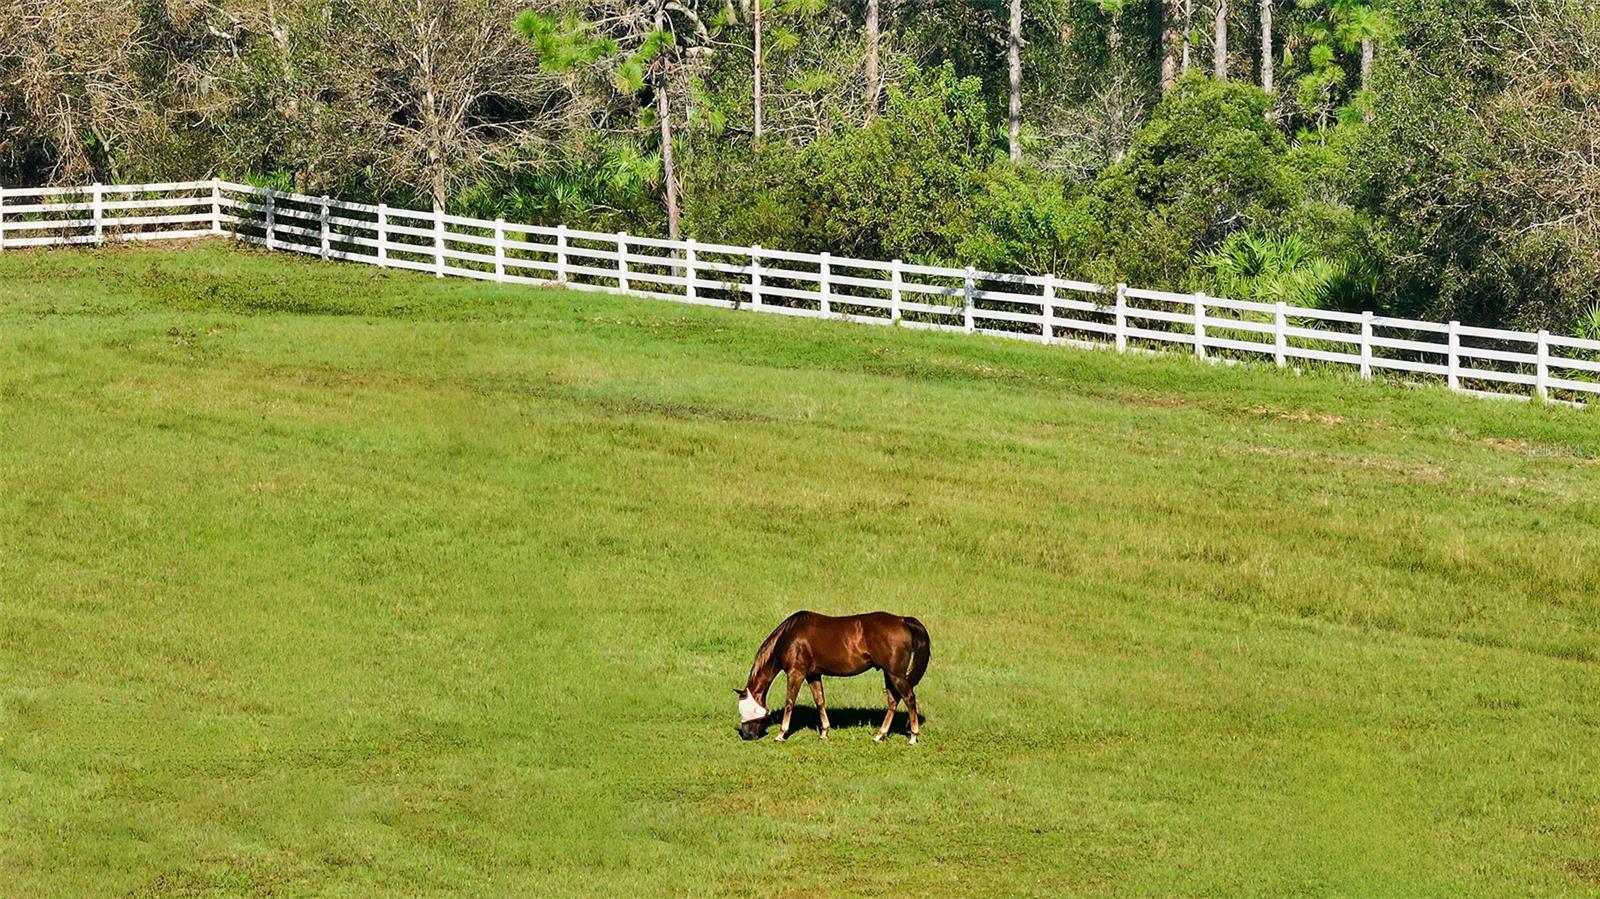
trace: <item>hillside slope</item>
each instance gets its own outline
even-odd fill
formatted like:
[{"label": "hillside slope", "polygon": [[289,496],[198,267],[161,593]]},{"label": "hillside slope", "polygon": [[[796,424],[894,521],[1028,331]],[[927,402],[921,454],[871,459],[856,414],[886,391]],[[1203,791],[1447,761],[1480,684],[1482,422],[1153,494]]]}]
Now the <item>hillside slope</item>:
[{"label": "hillside slope", "polygon": [[[1573,895],[1600,888],[1600,712],[1600,434],[1594,414],[1311,376],[682,307],[674,304],[462,282],[255,254],[219,242],[182,249],[0,254],[0,879],[19,895],[338,895],[766,893],[1189,895]],[[882,684],[871,676],[827,682],[835,739],[739,742],[732,695],[766,631],[794,609],[915,613],[932,632],[923,746],[869,742]]]}]

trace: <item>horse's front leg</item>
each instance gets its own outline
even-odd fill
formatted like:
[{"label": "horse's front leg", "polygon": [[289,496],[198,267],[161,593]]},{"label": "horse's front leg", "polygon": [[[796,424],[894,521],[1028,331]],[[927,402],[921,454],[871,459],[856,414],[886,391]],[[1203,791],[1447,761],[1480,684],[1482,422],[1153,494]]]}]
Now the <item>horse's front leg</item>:
[{"label": "horse's front leg", "polygon": [[821,739],[828,739],[830,725],[825,706],[824,696],[821,675],[814,675],[809,681],[811,686],[814,700],[819,713]]},{"label": "horse's front leg", "polygon": [[787,678],[786,700],[781,725],[781,730],[774,740],[781,742],[786,740],[789,732],[792,714],[797,697],[799,693],[800,687],[804,680],[803,676],[797,672],[789,672]]}]

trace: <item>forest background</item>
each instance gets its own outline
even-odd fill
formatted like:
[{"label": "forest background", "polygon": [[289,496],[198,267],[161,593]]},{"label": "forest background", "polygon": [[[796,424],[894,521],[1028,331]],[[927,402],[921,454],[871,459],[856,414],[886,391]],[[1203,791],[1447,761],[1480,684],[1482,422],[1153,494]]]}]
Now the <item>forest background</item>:
[{"label": "forest background", "polygon": [[1600,336],[1600,12],[1592,0],[765,0],[0,0],[0,182],[9,186],[202,178],[217,175],[340,198],[448,208],[458,214],[920,262],[954,263],[1255,299]]}]

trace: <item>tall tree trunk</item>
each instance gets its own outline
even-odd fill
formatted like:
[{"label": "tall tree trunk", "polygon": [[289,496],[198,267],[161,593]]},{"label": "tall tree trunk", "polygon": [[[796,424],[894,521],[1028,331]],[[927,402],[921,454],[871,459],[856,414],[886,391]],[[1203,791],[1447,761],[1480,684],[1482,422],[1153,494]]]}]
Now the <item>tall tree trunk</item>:
[{"label": "tall tree trunk", "polygon": [[866,21],[866,54],[865,67],[867,110],[869,119],[877,114],[881,89],[879,59],[880,51],[879,0],[867,0]]},{"label": "tall tree trunk", "polygon": [[1275,90],[1274,72],[1273,7],[1273,0],[1259,0],[1259,14],[1261,29],[1261,83],[1263,90],[1270,94]]},{"label": "tall tree trunk", "polygon": [[759,147],[763,134],[763,51],[762,0],[754,0],[754,9],[753,20],[754,34],[753,133],[754,143]]},{"label": "tall tree trunk", "polygon": [[1019,162],[1021,157],[1020,135],[1021,117],[1022,70],[1020,57],[1022,38],[1022,0],[1010,0],[1008,56],[1009,88],[1009,154],[1012,162]]},{"label": "tall tree trunk", "polygon": [[1161,89],[1163,96],[1170,92],[1175,84],[1179,74],[1180,40],[1181,0],[1163,0],[1161,7],[1162,24],[1161,35],[1162,58],[1160,76]]},{"label": "tall tree trunk", "polygon": [[1373,38],[1365,35],[1361,40],[1361,50],[1360,83],[1363,90],[1370,88],[1375,52],[1375,44]]},{"label": "tall tree trunk", "polygon": [[278,17],[276,3],[272,0],[267,0],[266,5],[267,30],[271,36],[282,84],[289,87],[285,104],[282,112],[289,125],[284,130],[284,140],[289,149],[289,163],[292,169],[292,186],[295,192],[305,193],[308,189],[303,141],[299,136],[301,132],[298,76],[291,51],[289,38]]},{"label": "tall tree trunk", "polygon": [[1227,21],[1229,10],[1228,0],[1215,0],[1214,41],[1213,56],[1214,76],[1217,80],[1224,81],[1228,79],[1228,34]]},{"label": "tall tree trunk", "polygon": [[[680,230],[677,188],[673,148],[673,138],[668,91],[670,83],[670,71],[667,60],[664,56],[656,61],[659,68],[656,87],[656,101],[660,132],[660,148],[663,170],[664,196],[670,239],[678,240]],[[665,5],[658,5],[656,16],[656,28],[662,31],[665,27]]]},{"label": "tall tree trunk", "polygon": [[679,215],[677,189],[673,151],[673,135],[671,123],[667,84],[667,79],[664,74],[657,88],[657,112],[660,125],[661,157],[662,156],[665,203],[668,220],[669,238],[676,241],[679,237]]},{"label": "tall tree trunk", "polygon": [[1187,75],[1192,66],[1192,48],[1194,0],[1181,0],[1182,6],[1182,24],[1180,74]]},{"label": "tall tree trunk", "polygon": [[1122,34],[1122,5],[1112,8],[1107,37],[1108,54],[1112,73],[1112,83],[1107,99],[1111,138],[1114,146],[1113,163],[1120,162],[1124,157],[1126,142],[1124,138],[1124,64],[1121,56]]}]

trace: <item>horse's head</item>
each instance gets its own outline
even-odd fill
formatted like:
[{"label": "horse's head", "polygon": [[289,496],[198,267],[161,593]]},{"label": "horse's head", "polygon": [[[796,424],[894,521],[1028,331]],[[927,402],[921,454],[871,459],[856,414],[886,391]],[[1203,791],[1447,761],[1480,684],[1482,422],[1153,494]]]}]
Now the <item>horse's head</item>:
[{"label": "horse's head", "polygon": [[742,740],[757,739],[764,735],[767,725],[768,711],[757,697],[747,689],[738,689],[734,691],[738,697],[737,707],[740,718],[738,731]]}]

